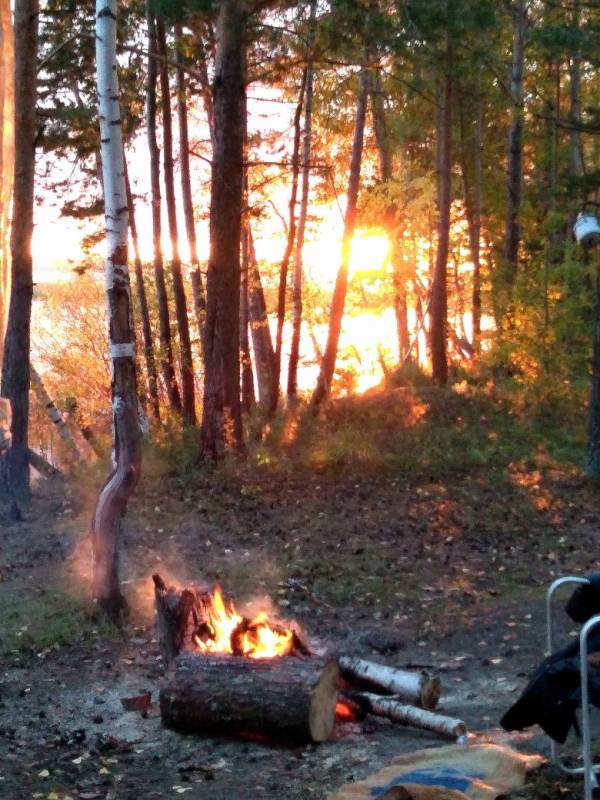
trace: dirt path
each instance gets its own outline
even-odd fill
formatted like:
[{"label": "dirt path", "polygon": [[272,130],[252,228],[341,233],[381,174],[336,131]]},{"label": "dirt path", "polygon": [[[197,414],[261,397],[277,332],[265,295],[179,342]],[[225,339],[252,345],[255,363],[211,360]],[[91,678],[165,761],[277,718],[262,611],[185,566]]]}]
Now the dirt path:
[{"label": "dirt path", "polygon": [[[541,475],[532,483],[525,472],[508,484],[473,475],[453,479],[452,486],[437,482],[402,483],[389,479],[345,482],[272,480],[253,483],[241,477],[187,481],[155,476],[147,478],[126,520],[124,578],[134,613],[122,632],[110,631],[91,616],[85,603],[89,548],[84,536],[90,501],[81,488],[66,496],[61,484],[44,484],[23,523],[4,522],[0,535],[0,592],[2,675],[0,681],[0,796],[8,799],[33,798],[93,800],[184,797],[224,800],[247,797],[320,799],[341,784],[374,771],[395,755],[438,743],[435,738],[376,720],[338,727],[334,740],[321,746],[290,750],[249,742],[184,737],[161,728],[155,706],[146,717],[124,710],[119,699],[149,689],[155,701],[164,674],[151,623],[150,573],[157,570],[171,578],[217,581],[239,601],[269,602],[280,616],[297,619],[315,644],[337,652],[343,650],[405,665],[427,665],[440,671],[444,687],[441,710],[465,719],[471,731],[491,732],[543,650],[543,598],[545,585],[556,575],[593,566],[596,521],[593,492],[556,474]],[[545,750],[545,741],[527,738],[516,745]]]}]

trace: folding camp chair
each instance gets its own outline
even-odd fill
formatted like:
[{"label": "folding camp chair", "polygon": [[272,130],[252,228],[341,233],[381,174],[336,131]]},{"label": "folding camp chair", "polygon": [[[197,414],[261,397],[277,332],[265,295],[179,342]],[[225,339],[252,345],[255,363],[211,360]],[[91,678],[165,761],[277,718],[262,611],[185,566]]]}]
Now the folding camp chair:
[{"label": "folding camp chair", "polygon": [[[596,775],[600,770],[600,765],[594,765],[592,761],[589,698],[588,671],[588,637],[591,630],[600,624],[600,615],[596,615],[587,621],[583,626],[579,634],[580,650],[581,710],[581,734],[580,741],[583,765],[579,767],[569,767],[563,761],[558,751],[556,742],[551,741],[551,761],[568,775],[584,775],[584,800],[592,800],[595,790],[599,785]],[[548,656],[554,651],[553,632],[553,599],[558,589],[564,585],[589,584],[586,578],[567,576],[555,580],[548,589],[546,603],[547,629],[547,642]]]}]

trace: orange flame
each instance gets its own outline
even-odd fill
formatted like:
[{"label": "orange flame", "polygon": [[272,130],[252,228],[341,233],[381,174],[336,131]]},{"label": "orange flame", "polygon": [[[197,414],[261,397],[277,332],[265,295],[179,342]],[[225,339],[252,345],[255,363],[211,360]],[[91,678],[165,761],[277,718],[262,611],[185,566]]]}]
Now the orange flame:
[{"label": "orange flame", "polygon": [[294,631],[269,622],[267,614],[263,611],[252,619],[242,617],[236,610],[232,602],[225,603],[220,587],[217,586],[214,592],[203,598],[204,618],[194,640],[200,652],[243,655],[252,658],[271,658],[285,655],[291,651],[294,643]]}]

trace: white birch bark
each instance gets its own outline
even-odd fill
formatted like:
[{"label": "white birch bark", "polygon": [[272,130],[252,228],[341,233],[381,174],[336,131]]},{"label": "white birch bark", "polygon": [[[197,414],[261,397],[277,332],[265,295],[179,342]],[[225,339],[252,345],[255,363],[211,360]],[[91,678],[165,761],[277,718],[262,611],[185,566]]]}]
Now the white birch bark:
[{"label": "white birch bark", "polygon": [[73,457],[76,462],[81,459],[81,455],[72,435],[60,412],[51,398],[40,376],[32,365],[30,375],[31,388],[40,404],[43,408],[50,420],[56,428],[61,438],[71,452]]},{"label": "white birch bark", "polygon": [[439,678],[422,671],[418,672],[413,672],[357,658],[346,656],[341,656],[339,662],[343,677],[351,681],[356,680],[367,682],[386,692],[396,695],[398,699],[432,710],[438,703],[441,692],[441,686]]},{"label": "white birch bark", "polygon": [[409,705],[404,704],[394,697],[383,697],[369,693],[364,693],[357,696],[357,699],[365,701],[371,714],[378,716],[385,717],[396,723],[432,732],[444,737],[457,741],[462,741],[467,734],[467,727],[463,721]]},{"label": "white birch bark", "polygon": [[108,312],[110,357],[112,366],[111,385],[113,420],[113,468],[99,493],[91,525],[94,565],[93,575],[95,600],[111,617],[118,617],[125,604],[120,591],[118,545],[120,522],[139,477],[141,464],[135,365],[135,353],[128,262],[128,207],[126,193],[116,54],[117,20],[117,0],[96,0],[96,50],[102,168],[108,252],[105,267],[105,278]]}]

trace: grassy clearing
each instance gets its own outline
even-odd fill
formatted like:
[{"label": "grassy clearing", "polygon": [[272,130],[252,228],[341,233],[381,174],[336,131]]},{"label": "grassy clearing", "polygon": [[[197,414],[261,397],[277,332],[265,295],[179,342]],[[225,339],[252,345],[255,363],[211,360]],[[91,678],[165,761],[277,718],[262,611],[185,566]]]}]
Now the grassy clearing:
[{"label": "grassy clearing", "polygon": [[104,621],[100,621],[94,608],[89,602],[81,601],[57,590],[48,590],[32,596],[24,592],[9,593],[5,592],[0,595],[0,617],[3,622],[0,637],[0,650],[6,655],[13,653],[24,655],[37,655],[49,649],[71,645],[86,639],[115,637],[117,630]]},{"label": "grassy clearing", "polygon": [[468,382],[465,378],[441,390],[423,378],[418,384],[399,381],[398,385],[358,397],[338,400],[329,405],[317,420],[305,413],[292,436],[286,436],[281,419],[274,424],[269,436],[251,450],[253,466],[260,471],[317,472],[336,477],[359,475],[364,477],[387,474],[436,478],[480,468],[505,470],[509,464],[520,461],[529,468],[554,466],[568,471],[577,470],[584,461],[586,418],[582,391],[538,391],[512,381],[497,385],[490,381]]}]

